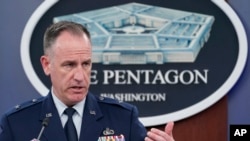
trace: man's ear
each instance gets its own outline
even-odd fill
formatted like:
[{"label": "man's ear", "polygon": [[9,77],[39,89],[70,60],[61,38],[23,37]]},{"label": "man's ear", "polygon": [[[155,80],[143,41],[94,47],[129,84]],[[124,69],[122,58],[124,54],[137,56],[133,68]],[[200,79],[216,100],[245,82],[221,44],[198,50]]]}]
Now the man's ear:
[{"label": "man's ear", "polygon": [[45,74],[48,76],[50,75],[50,61],[48,56],[47,55],[43,55],[42,57],[41,55],[40,61],[43,68]]}]

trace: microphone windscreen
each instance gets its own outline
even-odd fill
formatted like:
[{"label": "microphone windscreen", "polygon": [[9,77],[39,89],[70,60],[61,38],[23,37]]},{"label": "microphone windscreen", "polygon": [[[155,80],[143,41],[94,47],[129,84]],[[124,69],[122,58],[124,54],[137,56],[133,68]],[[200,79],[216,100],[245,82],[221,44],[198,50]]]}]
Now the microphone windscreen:
[{"label": "microphone windscreen", "polygon": [[47,117],[43,120],[42,125],[46,127],[47,125],[48,127],[49,119],[48,117]]}]

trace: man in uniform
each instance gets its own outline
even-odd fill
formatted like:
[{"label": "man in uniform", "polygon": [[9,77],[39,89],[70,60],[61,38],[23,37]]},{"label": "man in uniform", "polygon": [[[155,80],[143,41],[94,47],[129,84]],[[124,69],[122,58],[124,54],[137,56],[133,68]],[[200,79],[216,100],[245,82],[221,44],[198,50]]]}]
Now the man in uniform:
[{"label": "man in uniform", "polygon": [[172,134],[173,126],[173,122],[170,122],[163,131],[156,129],[152,129],[148,132],[138,119],[138,112],[135,106],[109,98],[98,97],[89,92],[92,63],[91,57],[92,55],[92,48],[90,39],[90,35],[86,28],[79,24],[71,22],[64,21],[51,25],[46,31],[44,37],[44,54],[40,60],[45,74],[50,77],[52,84],[51,90],[47,96],[27,102],[18,106],[11,111],[3,115],[0,125],[0,141],[27,141],[31,140],[52,141],[102,141],[106,140],[121,141],[175,141]]}]

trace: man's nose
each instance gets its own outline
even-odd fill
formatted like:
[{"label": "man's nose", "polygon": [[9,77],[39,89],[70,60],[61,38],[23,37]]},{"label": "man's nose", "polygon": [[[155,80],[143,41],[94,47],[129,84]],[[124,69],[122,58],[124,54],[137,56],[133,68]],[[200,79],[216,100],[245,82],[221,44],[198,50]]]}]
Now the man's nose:
[{"label": "man's nose", "polygon": [[74,74],[74,80],[78,81],[82,81],[84,77],[84,72],[82,68],[77,68]]}]

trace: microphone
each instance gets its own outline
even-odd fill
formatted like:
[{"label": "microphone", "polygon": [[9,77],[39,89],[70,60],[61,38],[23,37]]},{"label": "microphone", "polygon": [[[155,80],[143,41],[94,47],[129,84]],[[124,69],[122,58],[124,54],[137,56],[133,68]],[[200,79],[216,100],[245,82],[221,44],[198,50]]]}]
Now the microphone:
[{"label": "microphone", "polygon": [[43,119],[42,126],[41,130],[36,140],[39,141],[40,141],[41,136],[45,128],[46,127],[47,127],[49,122],[49,118],[47,117]]}]

